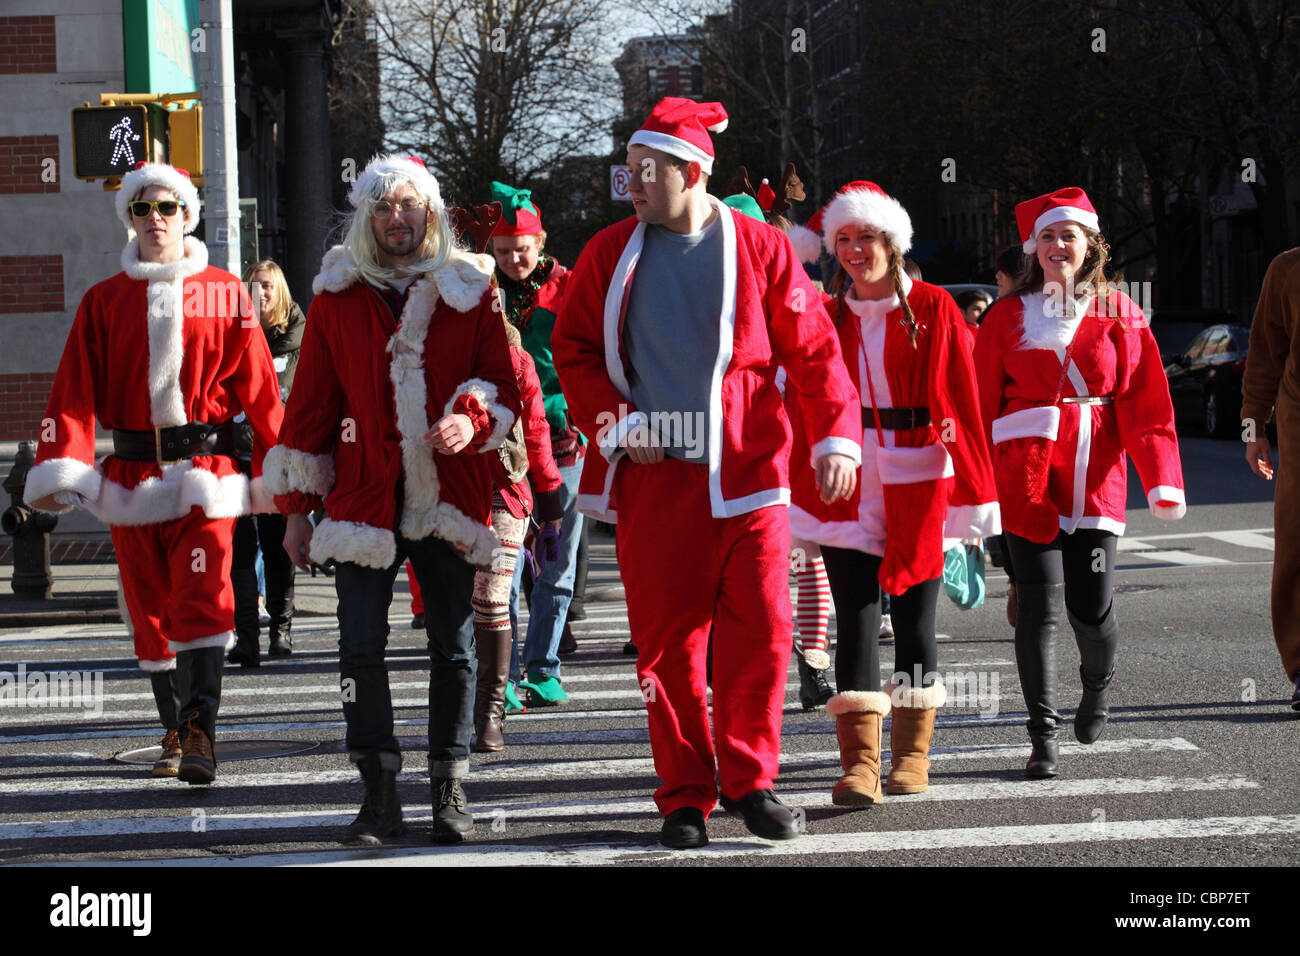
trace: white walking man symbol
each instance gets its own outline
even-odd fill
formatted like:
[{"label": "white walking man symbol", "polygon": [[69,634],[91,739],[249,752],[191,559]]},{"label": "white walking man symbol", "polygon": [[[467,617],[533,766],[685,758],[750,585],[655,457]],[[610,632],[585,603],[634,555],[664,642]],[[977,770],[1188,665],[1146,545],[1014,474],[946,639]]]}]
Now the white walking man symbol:
[{"label": "white walking man symbol", "polygon": [[110,162],[115,167],[119,162],[119,158],[124,157],[127,164],[133,167],[136,162],[130,143],[134,141],[139,141],[141,137],[132,131],[131,117],[125,117],[110,129],[108,138],[116,143]]}]

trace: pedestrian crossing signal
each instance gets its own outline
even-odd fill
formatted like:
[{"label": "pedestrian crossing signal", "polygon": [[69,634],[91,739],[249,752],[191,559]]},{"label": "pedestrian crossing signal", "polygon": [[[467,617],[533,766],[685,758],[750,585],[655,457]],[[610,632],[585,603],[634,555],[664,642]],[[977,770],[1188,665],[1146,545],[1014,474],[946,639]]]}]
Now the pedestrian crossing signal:
[{"label": "pedestrian crossing signal", "polygon": [[153,138],[150,134],[147,106],[142,105],[76,108],[72,112],[75,177],[86,179],[120,177],[134,168],[138,162],[153,160]]}]

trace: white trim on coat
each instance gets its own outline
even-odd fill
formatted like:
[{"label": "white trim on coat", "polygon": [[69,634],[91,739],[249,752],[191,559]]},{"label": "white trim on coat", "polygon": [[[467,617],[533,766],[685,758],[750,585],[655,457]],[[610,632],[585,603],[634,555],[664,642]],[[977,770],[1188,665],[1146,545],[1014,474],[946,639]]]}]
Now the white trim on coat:
[{"label": "white trim on coat", "polygon": [[607,466],[604,484],[600,495],[582,494],[577,495],[577,509],[591,518],[611,524],[617,524],[617,512],[610,507],[613,481],[621,458]]},{"label": "white trim on coat", "polygon": [[944,534],[945,539],[954,539],[982,538],[996,535],[1002,532],[999,501],[972,505],[948,506]]},{"label": "white trim on coat", "polygon": [[333,456],[329,454],[313,454],[278,443],[267,452],[263,465],[263,477],[267,491],[274,495],[297,493],[313,494],[323,497],[333,488],[335,477]]},{"label": "white trim on coat", "polygon": [[176,661],[174,655],[173,657],[161,660],[149,660],[139,659],[138,662],[141,669],[147,673],[157,673],[173,671],[176,669]]},{"label": "white trim on coat", "polygon": [[1060,410],[1059,406],[1036,406],[1023,409],[1001,416],[993,421],[991,431],[993,445],[1016,439],[1038,437],[1055,441],[1059,432]]},{"label": "white trim on coat", "polygon": [[337,562],[349,562],[376,569],[390,568],[396,561],[396,540],[392,531],[363,523],[330,519],[326,518],[313,531],[310,547],[310,559],[317,564],[323,564],[331,558]]},{"label": "white trim on coat", "polygon": [[100,495],[84,504],[85,509],[106,524],[128,526],[154,524],[186,516],[195,505],[201,507],[206,517],[214,519],[236,517],[250,513],[250,495],[248,479],[240,472],[220,477],[208,469],[196,467],[191,459],[176,464],[163,466],[161,476],[151,476],[130,489],[109,479],[101,479]]},{"label": "white trim on coat", "polygon": [[[1154,516],[1163,520],[1177,520],[1183,518],[1186,513],[1186,502],[1184,490],[1171,486],[1160,485],[1153,488],[1149,491],[1147,497],[1150,510]],[[1163,506],[1156,503],[1163,500],[1176,503],[1171,506]]]},{"label": "white trim on coat", "polygon": [[[28,473],[24,490],[24,501],[30,505],[33,500],[55,493],[75,493],[87,501],[93,501],[99,497],[102,477],[96,468],[72,457],[50,458],[32,467]],[[65,502],[66,506],[48,513],[63,514],[74,506]]]},{"label": "white trim on coat", "polygon": [[1069,527],[1070,519],[1060,515],[1059,526],[1061,530],[1071,534],[1075,530],[1100,530],[1107,531],[1121,537],[1124,533],[1126,526],[1125,522],[1104,516],[1085,516],[1078,519],[1073,528]]},{"label": "white trim on coat", "polygon": [[627,452],[625,443],[629,432],[635,428],[649,423],[648,417],[642,411],[634,410],[598,434],[597,447],[602,456],[612,465],[622,458]]},{"label": "white trim on coat", "polygon": [[197,650],[215,647],[225,649],[233,644],[235,640],[235,635],[232,629],[215,634],[197,638],[184,642],[173,639],[169,641],[170,648],[177,654]]},{"label": "white trim on coat", "polygon": [[797,505],[791,504],[789,508],[789,516],[792,538],[797,538],[820,545],[860,551],[878,556],[884,556],[885,540],[870,536],[859,520],[823,522]]},{"label": "white trim on coat", "polygon": [[[720,314],[718,354],[715,361],[710,385],[709,456],[709,476],[708,481],[713,517],[730,517],[751,509],[741,508],[741,501],[758,501],[754,509],[771,503],[762,492],[729,503],[724,497],[721,486],[721,465],[723,424],[722,382],[732,361],[734,345],[737,268],[737,232],[731,208],[712,195],[707,195],[718,216],[722,232],[723,253],[722,264],[722,298]],[[784,492],[784,503],[789,501],[789,489],[766,489]]]},{"label": "white trim on coat", "polygon": [[483,379],[471,378],[460,384],[444,407],[444,417],[453,414],[456,401],[462,396],[473,397],[494,422],[494,427],[489,437],[481,447],[480,452],[493,450],[501,446],[514,424],[515,418],[514,413],[497,402],[499,395],[497,386]]},{"label": "white trim on coat", "polygon": [[837,436],[829,436],[812,447],[811,452],[811,460],[814,466],[819,458],[833,454],[843,455],[852,459],[855,467],[862,467],[862,449],[860,444],[850,439]]},{"label": "white trim on coat", "polygon": [[916,447],[881,447],[877,449],[876,458],[878,472],[882,485],[898,485],[949,478],[955,475],[953,463],[945,445],[940,443]]}]

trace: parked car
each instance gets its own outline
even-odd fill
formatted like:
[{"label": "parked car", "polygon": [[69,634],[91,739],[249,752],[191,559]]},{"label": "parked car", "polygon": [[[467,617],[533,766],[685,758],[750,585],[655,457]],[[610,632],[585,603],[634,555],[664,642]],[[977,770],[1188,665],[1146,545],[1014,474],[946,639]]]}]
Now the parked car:
[{"label": "parked car", "polygon": [[1175,421],[1180,428],[1201,427],[1214,438],[1240,438],[1241,392],[1251,329],[1244,326],[1219,323],[1203,329],[1165,367],[1175,411]]},{"label": "parked car", "polygon": [[1224,310],[1198,309],[1154,309],[1149,314],[1150,325],[1157,342],[1162,360],[1166,365],[1176,360],[1184,351],[1195,337],[1211,326],[1218,324],[1234,325],[1239,322],[1238,317]]}]

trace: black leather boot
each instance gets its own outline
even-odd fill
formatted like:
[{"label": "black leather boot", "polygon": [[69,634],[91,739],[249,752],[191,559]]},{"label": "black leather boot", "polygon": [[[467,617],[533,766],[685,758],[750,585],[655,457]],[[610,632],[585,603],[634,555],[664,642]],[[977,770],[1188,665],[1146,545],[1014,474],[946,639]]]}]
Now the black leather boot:
[{"label": "black leather boot", "polygon": [[463,841],[466,836],[474,831],[474,821],[467,805],[467,797],[461,786],[461,778],[443,778],[431,777],[430,781],[433,816],[431,838],[434,843],[455,843]]},{"label": "black leather boot", "polygon": [[235,599],[235,629],[237,640],[236,646],[229,652],[228,661],[244,668],[257,668],[260,664],[258,601],[257,575],[254,569],[235,569],[230,573]]},{"label": "black leather boot", "polygon": [[271,620],[268,628],[269,640],[268,654],[273,657],[288,656],[292,653],[293,643],[291,632],[292,620],[294,612],[293,601],[294,589],[291,578],[287,592],[279,595],[269,594],[267,598],[267,606]]},{"label": "black leather boot", "polygon": [[188,650],[180,649],[176,655],[178,692],[183,705],[179,715],[182,755],[178,777],[188,783],[202,785],[212,783],[215,778],[216,764],[214,753],[215,724],[220,702],[224,649],[219,646]]},{"label": "black leather boot", "polygon": [[1042,585],[1017,582],[1017,595],[1019,604],[1015,637],[1015,647],[1018,671],[1029,717],[1027,727],[1031,741],[1031,756],[1024,770],[1028,779],[1043,779],[1057,776],[1057,731],[1061,718],[1054,706],[1055,686],[1055,641],[1059,617],[1058,607],[1062,598],[1063,584]]},{"label": "black leather boot", "polygon": [[1114,673],[1119,631],[1113,604],[1100,624],[1093,625],[1084,623],[1067,610],[1067,617],[1074,631],[1081,661],[1080,674],[1083,692],[1074,723],[1075,737],[1082,743],[1091,744],[1103,735],[1108,717],[1108,689]]},{"label": "black leather boot", "polygon": [[803,656],[796,651],[795,654],[800,681],[799,696],[802,709],[808,711],[825,704],[834,696],[834,690],[826,680],[827,670],[812,668]]},{"label": "black leather boot", "polygon": [[367,754],[355,759],[365,786],[365,796],[358,815],[346,830],[343,843],[347,845],[380,845],[383,838],[400,836],[406,831],[396,787],[397,775],[401,767],[401,754],[386,751]]}]

